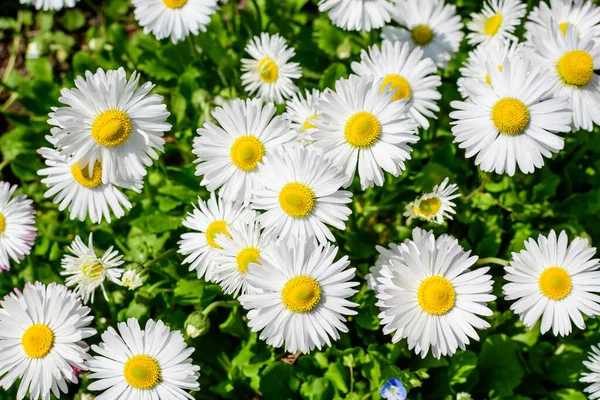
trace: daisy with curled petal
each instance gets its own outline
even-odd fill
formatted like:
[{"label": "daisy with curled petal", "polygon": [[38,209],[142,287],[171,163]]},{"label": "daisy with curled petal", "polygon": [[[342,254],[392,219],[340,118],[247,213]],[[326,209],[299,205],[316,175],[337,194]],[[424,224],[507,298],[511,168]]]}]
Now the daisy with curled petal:
[{"label": "daisy with curled petal", "polygon": [[537,242],[531,238],[525,242],[525,249],[518,253],[512,253],[513,259],[505,269],[505,279],[509,282],[502,287],[506,300],[515,301],[510,307],[520,318],[527,327],[532,328],[541,317],[541,334],[551,330],[555,336],[566,336],[572,332],[572,321],[579,329],[585,329],[583,314],[592,317],[600,314],[600,296],[594,293],[600,292],[600,264],[598,259],[592,259],[596,252],[596,248],[590,248],[587,239],[576,238],[569,244],[566,232],[562,231],[558,238],[552,229],[547,237],[540,235]]},{"label": "daisy with curled petal", "polygon": [[266,230],[282,238],[316,237],[320,243],[336,240],[327,225],[343,230],[351,211],[346,204],[351,203],[352,193],[339,189],[347,178],[317,149],[306,149],[300,146],[285,146],[276,149],[259,164],[259,176],[265,187],[256,191],[251,206],[258,210],[266,210],[257,219]]},{"label": "daisy with curled petal", "polygon": [[460,17],[456,12],[456,5],[445,4],[443,0],[395,0],[396,11],[392,18],[403,27],[384,26],[382,33],[382,38],[392,41],[408,42],[414,47],[420,47],[423,51],[424,57],[431,58],[439,68],[445,68],[456,53],[464,36]]},{"label": "daisy with curled petal", "polygon": [[471,20],[466,26],[472,32],[467,35],[469,45],[475,45],[492,41],[510,39],[517,40],[513,33],[526,13],[526,4],[519,0],[487,0],[483,7],[481,13],[471,13]]},{"label": "daisy with curled petal", "polygon": [[416,228],[417,234],[424,236],[417,241],[407,241],[398,248],[401,258],[394,257],[382,268],[376,289],[377,305],[381,310],[380,316],[384,334],[393,334],[392,343],[396,343],[403,338],[407,338],[409,349],[413,349],[424,358],[430,349],[434,357],[439,359],[443,355],[452,356],[459,348],[464,350],[471,339],[480,340],[475,329],[486,329],[490,327],[489,323],[478,316],[492,316],[492,311],[487,307],[487,303],[496,299],[491,293],[493,283],[487,267],[472,269],[477,260],[476,256],[470,257],[470,251],[465,252],[455,239],[447,236],[436,239],[432,232],[424,232]]},{"label": "daisy with curled petal", "polygon": [[394,6],[387,0],[319,0],[319,12],[328,12],[329,17],[335,25],[345,30],[367,31],[380,28],[391,21],[391,16],[394,12]]},{"label": "daisy with curled petal", "polygon": [[284,346],[287,352],[295,353],[299,351],[309,354],[315,347],[320,350],[324,345],[331,346],[332,341],[340,338],[339,332],[348,332],[345,322],[345,315],[355,315],[356,311],[351,309],[359,305],[347,300],[358,291],[352,288],[359,284],[351,280],[355,274],[355,268],[347,268],[349,264],[347,255],[334,262],[338,248],[329,244],[317,246],[315,241],[298,238],[292,242],[279,241],[268,248],[261,257],[261,267],[249,269],[247,276],[248,284],[262,292],[252,294],[248,293],[240,297],[241,305],[248,310],[249,325],[253,331],[260,332],[260,339],[275,347]]},{"label": "daisy with curled petal", "polygon": [[491,85],[476,81],[472,83],[473,93],[468,102],[454,101],[450,105],[456,110],[450,113],[453,135],[461,148],[466,148],[466,158],[476,156],[475,162],[483,171],[503,173],[513,176],[517,167],[524,173],[530,173],[544,165],[543,157],[550,158],[553,153],[557,153],[564,147],[564,139],[554,133],[570,131],[571,113],[568,107],[568,97],[550,97],[553,85],[547,73],[539,68],[531,66],[527,60],[515,59],[503,63],[502,73],[495,65],[488,65],[488,73]]},{"label": "daisy with curled petal", "polygon": [[134,400],[156,399],[161,400],[172,400],[195,399],[189,393],[190,389],[196,391],[200,389],[198,382],[200,368],[192,364],[191,354],[196,350],[187,346],[180,331],[173,331],[161,321],[148,320],[143,331],[136,318],[130,318],[125,322],[117,324],[118,332],[110,326],[102,335],[102,342],[97,346],[92,344],[92,349],[96,354],[88,363],[91,373],[89,379],[94,380],[89,386],[90,391],[103,391],[94,399],[101,400],[121,399]]},{"label": "daisy with curled petal", "polygon": [[264,105],[260,99],[251,99],[243,100],[237,99],[215,109],[212,114],[219,124],[208,121],[197,131],[199,136],[194,139],[193,152],[197,157],[196,175],[204,177],[200,183],[212,192],[218,190],[221,197],[228,201],[241,201],[248,204],[254,191],[263,185],[257,177],[258,167],[264,156],[269,154],[272,149],[293,140],[296,134],[290,128],[290,123],[281,116],[275,116],[276,110],[271,103]]},{"label": "daisy with curled petal", "polygon": [[267,102],[283,103],[285,99],[290,98],[298,89],[292,80],[302,77],[301,69],[298,63],[288,61],[296,54],[294,48],[288,47],[284,38],[276,34],[272,35],[263,32],[260,36],[255,36],[246,47],[245,51],[251,55],[252,59],[242,59],[242,83],[246,92],[252,95],[257,92],[259,97]]},{"label": "daisy with curled petal", "polygon": [[198,35],[199,31],[206,32],[206,26],[210,23],[211,15],[215,13],[218,8],[217,0],[131,0],[134,7],[134,17],[144,29],[145,34],[152,33],[159,40],[170,37],[173,44],[185,39],[189,35]]},{"label": "daisy with curled petal", "polygon": [[549,6],[547,2],[541,2],[528,14],[528,20],[525,24],[525,38],[529,41],[535,36],[547,36],[549,32],[558,28],[566,36],[567,26],[573,26],[580,36],[592,36],[595,40],[600,39],[600,8],[591,1],[563,0],[550,0]]},{"label": "daisy with curled petal", "polygon": [[383,170],[395,176],[400,175],[405,168],[404,160],[410,159],[411,148],[409,145],[420,140],[416,133],[418,124],[412,117],[407,99],[391,101],[393,94],[391,90],[380,91],[384,79],[375,79],[370,76],[359,77],[352,74],[348,79],[340,79],[335,84],[335,92],[328,88],[316,105],[322,117],[314,122],[318,130],[312,135],[315,140],[314,146],[322,150],[335,166],[341,169],[346,177],[343,187],[349,187],[358,169],[361,186],[363,190],[374,185],[382,186],[384,181]]},{"label": "daisy with curled petal", "polygon": [[306,89],[304,97],[300,93],[296,93],[286,104],[286,111],[283,115],[283,117],[291,122],[291,127],[297,134],[296,140],[306,146],[313,142],[311,134],[317,129],[313,122],[316,119],[320,118],[316,107],[316,103],[322,93],[318,90],[313,88],[312,92]]},{"label": "daisy with curled petal", "polygon": [[35,215],[36,211],[32,208],[33,201],[24,195],[13,196],[18,186],[14,185],[12,186],[7,182],[0,181],[0,273],[4,270],[10,270],[10,259],[17,263],[24,259],[25,256],[29,254],[36,238],[37,230],[35,226]]},{"label": "daisy with curled petal", "polygon": [[77,165],[88,166],[88,175],[92,176],[96,161],[102,162],[102,183],[115,183],[117,179],[128,180],[143,178],[146,174],[146,167],[152,165],[152,159],[158,159],[158,151],[162,151],[164,142],[163,133],[171,129],[171,125],[165,121],[169,115],[161,95],[149,94],[154,85],[148,81],[138,89],[139,75],[135,71],[127,81],[124,69],[104,71],[100,67],[94,75],[88,70],[84,79],[81,75],[75,79],[75,89],[62,88],[59,100],[65,106],[52,109],[48,123],[54,126],[51,130],[58,150],[70,156],[69,166]]},{"label": "daisy with curled petal", "polygon": [[436,118],[435,113],[440,110],[436,103],[441,98],[441,94],[437,91],[437,87],[441,85],[441,78],[436,74],[437,69],[431,58],[423,58],[423,51],[419,48],[412,49],[408,43],[392,42],[384,40],[380,49],[376,44],[367,51],[361,50],[361,62],[352,62],[352,69],[358,76],[370,75],[383,79],[382,90],[388,86],[393,92],[392,101],[407,98],[411,116],[425,129],[429,129],[429,122],[427,118]]},{"label": "daisy with curled petal", "polygon": [[419,197],[413,202],[411,202],[406,206],[406,210],[403,215],[408,218],[407,222],[411,222],[411,219],[416,218],[439,224],[443,223],[445,219],[453,219],[451,214],[455,214],[454,207],[457,205],[451,200],[460,196],[460,193],[455,193],[459,187],[455,184],[448,185],[450,179],[446,178],[441,184],[435,186],[432,191]]},{"label": "daisy with curled petal", "polygon": [[579,382],[590,383],[590,385],[584,389],[584,392],[589,393],[588,398],[591,399],[596,399],[600,398],[600,348],[597,346],[592,346],[592,350],[588,354],[588,359],[585,361],[583,361],[583,365],[590,371],[588,372],[583,372]]},{"label": "daisy with curled petal", "polygon": [[40,9],[45,11],[52,10],[60,10],[64,8],[73,8],[79,0],[20,0],[20,4],[32,4],[36,10],[40,10]]}]

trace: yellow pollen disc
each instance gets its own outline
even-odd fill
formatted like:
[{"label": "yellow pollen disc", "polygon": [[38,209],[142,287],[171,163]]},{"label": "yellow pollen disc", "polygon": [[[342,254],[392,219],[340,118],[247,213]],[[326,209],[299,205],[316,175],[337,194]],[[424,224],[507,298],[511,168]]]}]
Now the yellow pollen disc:
[{"label": "yellow pollen disc", "polygon": [[303,128],[304,130],[317,128],[310,120],[319,119],[319,116],[315,115],[312,115],[306,119],[303,125]]},{"label": "yellow pollen disc", "polygon": [[432,315],[441,315],[450,311],[454,307],[456,295],[455,291],[451,283],[446,278],[439,276],[434,276],[424,279],[419,286],[417,295],[419,304],[424,311]]},{"label": "yellow pollen disc", "polygon": [[243,249],[237,254],[236,258],[238,269],[240,273],[245,274],[248,270],[249,264],[261,264],[257,261],[260,256],[260,251],[253,247],[248,247]]},{"label": "yellow pollen disc", "polygon": [[526,105],[518,99],[512,98],[502,98],[492,107],[492,121],[500,133],[512,136],[521,134],[528,126],[530,118],[530,113]]},{"label": "yellow pollen disc", "polygon": [[593,59],[588,52],[581,50],[574,50],[565,53],[560,59],[557,66],[560,77],[565,84],[580,87],[587,85],[593,77],[594,68]]},{"label": "yellow pollen disc", "polygon": [[166,7],[173,9],[181,8],[182,7],[186,4],[188,0],[163,0],[163,4],[164,3]]},{"label": "yellow pollen disc", "polygon": [[[491,80],[488,74],[486,72],[485,81],[488,85],[491,85]],[[501,72],[503,71],[503,67],[502,65],[498,65],[498,69],[500,73]]]},{"label": "yellow pollen disc", "polygon": [[411,97],[411,89],[410,85],[407,80],[403,77],[397,74],[390,74],[385,77],[381,89],[381,93],[389,83],[390,85],[390,89],[395,93],[392,97],[392,101],[403,99]]},{"label": "yellow pollen disc", "polygon": [[25,331],[22,337],[21,343],[26,354],[31,358],[41,358],[47,355],[54,345],[54,333],[49,327],[43,324],[34,324]]},{"label": "yellow pollen disc", "polygon": [[411,35],[412,39],[416,44],[420,46],[424,46],[428,44],[433,40],[434,36],[434,32],[429,26],[424,24],[420,24],[415,26],[411,31]]},{"label": "yellow pollen disc", "polygon": [[102,167],[100,161],[95,161],[92,176],[89,175],[89,169],[87,164],[84,168],[80,168],[78,164],[73,165],[71,168],[72,175],[76,182],[85,187],[92,189],[97,187],[102,184]]},{"label": "yellow pollen disc", "polygon": [[428,217],[435,214],[439,211],[441,204],[440,198],[431,198],[425,199],[420,201],[420,207],[414,206],[414,210],[417,214]]},{"label": "yellow pollen disc", "polygon": [[144,390],[151,389],[157,386],[161,380],[161,370],[157,361],[152,357],[145,355],[135,355],[127,360],[124,366],[124,377],[127,383],[132,387]]},{"label": "yellow pollen disc", "polygon": [[490,36],[494,36],[498,31],[502,23],[503,18],[501,14],[497,14],[493,16],[488,18],[487,18],[484,24],[484,30],[486,34]]},{"label": "yellow pollen disc", "polygon": [[0,235],[5,231],[6,227],[6,221],[4,216],[0,211]]},{"label": "yellow pollen disc", "polygon": [[560,300],[566,297],[570,293],[572,285],[570,276],[566,270],[560,267],[554,266],[544,270],[540,276],[538,284],[541,291],[547,297],[554,300]]},{"label": "yellow pollen disc", "polygon": [[130,118],[125,112],[118,110],[108,110],[98,116],[93,123],[91,128],[92,136],[99,145],[107,147],[115,147],[120,145],[128,139],[130,135],[132,127]]},{"label": "yellow pollen disc", "polygon": [[312,189],[302,183],[293,182],[285,185],[279,193],[279,202],[281,207],[285,213],[294,218],[302,218],[311,214],[316,204],[316,197]]},{"label": "yellow pollen disc", "polygon": [[271,83],[275,82],[278,77],[278,68],[275,62],[272,58],[268,57],[264,57],[259,63],[258,68],[259,74],[261,78],[264,82]]},{"label": "yellow pollen disc", "polygon": [[230,156],[233,164],[238,168],[244,171],[251,171],[255,169],[257,165],[262,159],[264,155],[264,146],[259,139],[252,135],[239,136],[234,142],[230,150]]},{"label": "yellow pollen disc", "polygon": [[379,140],[381,132],[381,125],[377,118],[372,113],[361,111],[351,116],[346,123],[344,131],[344,135],[347,142],[355,148],[368,148],[374,145]]},{"label": "yellow pollen disc", "polygon": [[318,282],[313,278],[306,276],[298,276],[288,281],[284,287],[281,294],[283,304],[290,310],[298,313],[309,312],[317,306],[321,298],[321,288]]},{"label": "yellow pollen disc", "polygon": [[100,278],[104,269],[103,265],[99,263],[95,263],[93,264],[87,264],[82,266],[82,271],[84,276],[87,277],[95,279]]},{"label": "yellow pollen disc", "polygon": [[228,225],[226,221],[222,220],[216,220],[209,224],[205,234],[207,242],[210,247],[215,248],[221,248],[217,243],[216,245],[215,239],[218,234],[224,234],[229,237],[231,237],[227,229]]}]

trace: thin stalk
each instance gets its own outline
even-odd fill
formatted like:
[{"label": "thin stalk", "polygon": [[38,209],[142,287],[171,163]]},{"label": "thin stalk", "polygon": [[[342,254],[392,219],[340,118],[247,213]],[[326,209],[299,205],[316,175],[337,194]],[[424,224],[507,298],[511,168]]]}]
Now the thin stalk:
[{"label": "thin stalk", "polygon": [[239,305],[239,302],[235,300],[232,300],[228,301],[217,301],[212,303],[208,306],[202,311],[204,315],[207,315],[212,311],[218,307],[223,307],[232,308]]},{"label": "thin stalk", "polygon": [[476,263],[477,265],[490,264],[495,264],[503,266],[505,266],[509,265],[509,262],[503,259],[498,258],[494,257],[486,257],[488,258],[483,258],[478,260]]},{"label": "thin stalk", "polygon": [[169,249],[160,255],[156,258],[143,264],[143,268],[147,268],[154,264],[158,263],[159,262],[173,254],[176,250],[174,249]]}]

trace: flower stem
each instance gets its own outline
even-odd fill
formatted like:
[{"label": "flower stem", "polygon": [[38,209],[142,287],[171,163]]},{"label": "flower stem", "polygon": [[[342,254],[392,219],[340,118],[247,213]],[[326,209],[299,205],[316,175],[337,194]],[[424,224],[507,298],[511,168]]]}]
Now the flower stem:
[{"label": "flower stem", "polygon": [[158,256],[158,257],[143,264],[143,268],[147,268],[152,265],[163,260],[164,259],[168,257],[175,252],[175,249],[170,249]]},{"label": "flower stem", "polygon": [[498,265],[505,266],[509,265],[509,262],[503,259],[498,258],[494,257],[487,257],[489,258],[484,258],[480,259],[475,263],[478,265],[489,264],[489,263]]},{"label": "flower stem", "polygon": [[229,301],[218,301],[214,302],[209,305],[202,311],[204,315],[207,315],[212,311],[218,307],[223,307],[232,308],[240,304],[239,303],[239,302],[235,300],[231,300]]}]

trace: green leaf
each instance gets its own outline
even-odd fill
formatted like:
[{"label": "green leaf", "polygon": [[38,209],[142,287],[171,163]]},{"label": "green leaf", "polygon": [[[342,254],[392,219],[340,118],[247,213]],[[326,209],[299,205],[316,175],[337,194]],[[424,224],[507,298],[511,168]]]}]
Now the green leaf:
[{"label": "green leaf", "polygon": [[51,64],[47,57],[40,57],[33,59],[26,59],[26,67],[28,71],[32,74],[34,78],[43,81],[52,82],[54,76]]},{"label": "green leaf", "polygon": [[525,374],[518,352],[518,346],[513,342],[504,334],[496,334],[490,336],[484,341],[479,358],[479,366],[478,370],[480,377],[480,385],[488,391],[493,391],[495,395],[504,396],[513,394],[513,391],[520,383]]},{"label": "green leaf", "polygon": [[449,371],[450,381],[450,385],[465,383],[470,374],[474,371],[477,366],[478,359],[476,353],[466,350],[468,351],[461,351],[455,354],[451,359]]},{"label": "green leaf", "polygon": [[335,83],[339,78],[345,77],[349,74],[345,65],[340,63],[333,63],[325,70],[319,82],[319,86],[322,90],[326,88],[333,88]]},{"label": "green leaf", "polygon": [[82,11],[76,10],[67,10],[64,15],[62,19],[62,23],[67,31],[73,31],[78,29],[82,27],[85,23],[85,17]]},{"label": "green leaf", "polygon": [[172,216],[168,216],[158,214],[154,215],[143,216],[138,218],[131,221],[131,225],[138,228],[144,232],[149,233],[159,233],[163,232],[178,229],[181,225],[181,218]]},{"label": "green leaf", "polygon": [[297,398],[294,394],[290,387],[293,367],[287,363],[277,362],[270,365],[263,371],[260,383],[260,390],[262,393],[262,398],[266,400],[288,400]]}]

